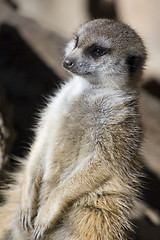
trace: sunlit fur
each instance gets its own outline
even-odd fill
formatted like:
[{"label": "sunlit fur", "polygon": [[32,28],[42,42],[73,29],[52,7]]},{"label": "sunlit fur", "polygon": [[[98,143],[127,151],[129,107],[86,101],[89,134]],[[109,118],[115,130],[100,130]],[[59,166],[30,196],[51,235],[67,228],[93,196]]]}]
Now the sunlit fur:
[{"label": "sunlit fur", "polygon": [[[33,239],[60,240],[128,240],[127,234],[131,228],[130,217],[140,184],[139,179],[141,172],[141,164],[139,151],[141,143],[141,123],[138,108],[138,86],[141,79],[142,69],[145,59],[145,51],[141,39],[134,31],[124,24],[109,20],[98,19],[81,26],[77,33],[79,39],[76,47],[75,37],[66,48],[66,57],[74,59],[74,67],[70,69],[72,77],[50,100],[47,107],[42,114],[35,133],[35,137],[22,170],[16,177],[17,183],[5,192],[6,202],[0,209],[0,240],[29,240]],[[111,52],[95,59],[85,53],[86,49],[93,44],[97,44],[103,47],[111,48]],[[131,56],[136,56],[135,61],[140,60],[134,67],[134,72],[129,69],[128,62],[134,64],[134,61],[126,61]]]}]

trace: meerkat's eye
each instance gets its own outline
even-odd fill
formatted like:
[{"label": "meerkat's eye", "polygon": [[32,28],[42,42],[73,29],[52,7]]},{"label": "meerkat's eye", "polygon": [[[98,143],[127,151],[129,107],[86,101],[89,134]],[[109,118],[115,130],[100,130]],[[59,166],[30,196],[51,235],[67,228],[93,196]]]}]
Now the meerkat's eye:
[{"label": "meerkat's eye", "polygon": [[106,48],[96,45],[92,45],[92,46],[86,49],[86,53],[90,55],[94,58],[97,58],[102,56],[106,54],[111,52],[111,48]]},{"label": "meerkat's eye", "polygon": [[78,45],[79,39],[78,34],[75,39],[75,49]]}]

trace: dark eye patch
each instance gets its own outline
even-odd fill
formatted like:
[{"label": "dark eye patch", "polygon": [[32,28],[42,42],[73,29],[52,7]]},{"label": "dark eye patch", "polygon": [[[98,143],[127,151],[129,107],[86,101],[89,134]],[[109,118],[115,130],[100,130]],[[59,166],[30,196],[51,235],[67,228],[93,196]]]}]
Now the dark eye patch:
[{"label": "dark eye patch", "polygon": [[106,48],[95,44],[91,46],[86,49],[85,52],[87,55],[91,55],[93,58],[97,58],[102,56],[106,54],[111,52],[111,48]]}]

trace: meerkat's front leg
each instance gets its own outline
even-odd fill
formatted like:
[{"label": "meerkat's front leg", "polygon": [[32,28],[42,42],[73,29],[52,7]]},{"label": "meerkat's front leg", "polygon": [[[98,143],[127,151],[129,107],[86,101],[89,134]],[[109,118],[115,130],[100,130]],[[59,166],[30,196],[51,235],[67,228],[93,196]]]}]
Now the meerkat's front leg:
[{"label": "meerkat's front leg", "polygon": [[20,219],[22,223],[25,230],[27,230],[32,227],[32,221],[35,216],[36,216],[37,212],[37,207],[39,199],[39,190],[41,186],[42,178],[44,173],[46,153],[47,146],[46,139],[48,132],[43,126],[41,130],[42,131],[38,131],[33,146],[32,146],[27,160],[25,169],[21,186],[21,206]]},{"label": "meerkat's front leg", "polygon": [[25,230],[27,230],[32,227],[32,220],[34,216],[35,216],[37,212],[38,196],[38,189],[41,183],[41,180],[43,172],[42,164],[40,160],[40,153],[33,150],[30,154],[29,160],[28,160],[23,179],[21,187],[21,206],[20,219],[22,223]]},{"label": "meerkat's front leg", "polygon": [[105,179],[109,178],[108,171],[104,171],[108,165],[102,160],[98,159],[98,161],[95,159],[96,153],[95,156],[91,157],[86,160],[86,164],[72,176],[67,179],[52,191],[48,199],[44,205],[39,209],[38,214],[35,220],[35,240],[39,240],[46,230],[55,224],[58,219],[64,211],[68,204],[73,202],[78,199],[85,194],[92,191],[100,185]]}]

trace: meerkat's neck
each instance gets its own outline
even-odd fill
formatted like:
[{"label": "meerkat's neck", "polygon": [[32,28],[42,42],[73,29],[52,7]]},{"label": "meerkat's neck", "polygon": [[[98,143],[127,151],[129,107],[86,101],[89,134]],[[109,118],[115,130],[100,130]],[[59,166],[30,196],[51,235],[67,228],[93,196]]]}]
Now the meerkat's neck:
[{"label": "meerkat's neck", "polygon": [[122,76],[124,77],[119,77],[117,81],[117,76],[108,76],[107,79],[95,78],[93,82],[93,77],[91,81],[90,78],[81,76],[73,75],[72,79],[71,77],[71,82],[74,82],[74,84],[76,87],[74,89],[75,93],[77,91],[82,91],[82,89],[89,88],[105,89],[106,93],[115,94],[119,92],[120,92],[131,95],[137,95],[139,91],[138,92],[138,88],[132,86],[132,84],[128,84],[128,77]]}]

